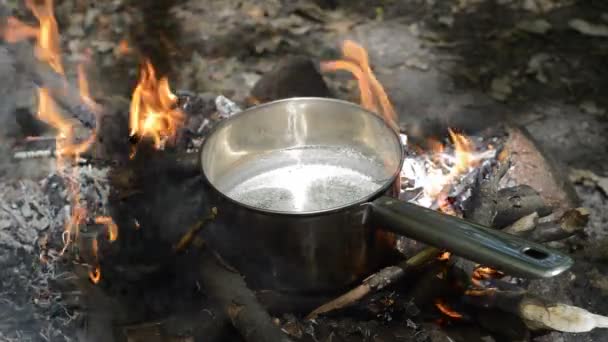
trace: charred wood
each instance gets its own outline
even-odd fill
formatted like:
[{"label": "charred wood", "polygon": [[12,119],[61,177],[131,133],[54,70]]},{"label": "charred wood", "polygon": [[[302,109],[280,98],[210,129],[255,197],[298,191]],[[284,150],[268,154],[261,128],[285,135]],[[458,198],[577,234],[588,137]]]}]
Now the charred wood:
[{"label": "charred wood", "polygon": [[464,218],[481,225],[490,226],[495,219],[498,211],[499,196],[499,183],[510,167],[510,161],[504,157],[499,157],[499,161],[493,166],[491,166],[480,172],[473,188],[471,196],[465,205],[464,213],[463,214]]},{"label": "charred wood", "polygon": [[[85,103],[80,95],[78,89],[69,83],[64,76],[54,71],[51,67],[44,63],[37,60],[32,52],[33,50],[28,44],[24,44],[15,49],[18,58],[15,58],[16,66],[17,71],[30,76],[32,83],[41,88],[45,88],[58,105],[67,111],[71,116],[82,124],[86,129],[91,130],[96,129],[96,114],[89,104]],[[30,48],[25,51],[26,47]]]},{"label": "charred wood", "polygon": [[539,193],[528,185],[519,185],[519,186],[498,190],[497,213],[492,225],[497,228],[503,228],[511,224],[522,217],[530,214],[536,211],[541,217],[551,213],[551,209],[545,203]]},{"label": "charred wood", "polygon": [[524,237],[532,241],[542,243],[561,240],[568,238],[577,234],[581,233],[587,224],[589,217],[589,213],[587,209],[583,208],[577,208],[566,211],[556,222],[548,222],[538,223],[538,214],[535,212],[520,219],[508,227],[504,229],[505,232]]},{"label": "charred wood", "polygon": [[389,266],[372,275],[367,278],[358,286],[342,295],[323,305],[317,308],[307,315],[306,319],[313,319],[322,314],[328,313],[332,311],[347,307],[358,301],[371,293],[378,291],[393,283],[398,281],[403,278],[406,274],[435,259],[440,252],[439,250],[433,247],[428,247],[412,257],[395,266]]}]

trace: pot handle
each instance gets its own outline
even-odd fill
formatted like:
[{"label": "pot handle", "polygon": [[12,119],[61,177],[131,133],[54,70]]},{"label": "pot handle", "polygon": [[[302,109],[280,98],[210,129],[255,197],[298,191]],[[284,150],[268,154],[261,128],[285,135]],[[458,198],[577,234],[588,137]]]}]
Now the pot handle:
[{"label": "pot handle", "polygon": [[434,246],[447,249],[455,254],[481,264],[496,268],[508,274],[521,277],[534,278],[546,278],[555,276],[570,268],[573,264],[573,260],[569,256],[521,238],[413,204],[398,200],[384,195],[369,204],[371,208],[368,219],[372,225]]}]

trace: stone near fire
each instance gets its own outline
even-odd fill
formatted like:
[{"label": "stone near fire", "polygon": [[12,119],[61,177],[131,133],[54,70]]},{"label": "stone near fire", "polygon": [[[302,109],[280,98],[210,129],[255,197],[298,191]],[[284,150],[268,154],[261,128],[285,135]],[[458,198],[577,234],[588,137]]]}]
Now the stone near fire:
[{"label": "stone near fire", "polygon": [[512,166],[501,182],[501,187],[506,187],[518,184],[526,184],[538,191],[548,206],[560,209],[569,209],[577,206],[579,200],[567,176],[563,174],[548,154],[543,152],[542,148],[537,144],[526,130],[522,127],[511,126],[507,128],[509,137],[504,147],[510,151]]}]

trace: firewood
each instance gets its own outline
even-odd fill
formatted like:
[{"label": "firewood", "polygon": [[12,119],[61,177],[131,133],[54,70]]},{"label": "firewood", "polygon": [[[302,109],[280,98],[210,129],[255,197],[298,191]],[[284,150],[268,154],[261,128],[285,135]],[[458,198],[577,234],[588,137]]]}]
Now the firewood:
[{"label": "firewood", "polygon": [[538,214],[535,212],[520,219],[510,226],[504,229],[505,232],[524,237],[532,241],[541,243],[562,240],[582,232],[588,221],[589,215],[589,211],[585,208],[576,208],[565,212],[556,222],[545,222],[538,224]]},{"label": "firewood", "polygon": [[550,330],[574,333],[587,332],[597,328],[608,328],[608,317],[591,313],[581,308],[540,298],[523,290],[512,290],[508,291],[497,289],[489,289],[482,292],[472,293],[465,297],[466,303],[472,305],[487,308],[496,308],[516,315],[522,319],[529,329],[534,330]]},{"label": "firewood", "polygon": [[33,48],[28,44],[23,44],[14,50],[16,54],[15,63],[16,69],[23,74],[28,75],[32,82],[39,87],[47,89],[50,95],[60,107],[67,111],[72,117],[80,122],[86,129],[90,130],[95,129],[96,125],[97,116],[93,108],[83,100],[78,89],[67,81],[64,76],[57,73],[48,65],[36,59],[32,52]]},{"label": "firewood", "polygon": [[536,211],[532,213],[522,217],[510,225],[503,229],[504,232],[514,235],[523,236],[535,229],[538,224],[539,216]]},{"label": "firewood", "polygon": [[549,215],[551,211],[537,191],[527,185],[520,185],[518,186],[502,189],[497,193],[497,213],[492,225],[497,228],[503,228],[511,224],[522,217],[530,214],[536,212],[541,216]]},{"label": "firewood", "polygon": [[[471,196],[465,205],[465,209],[463,214],[464,218],[476,223],[483,225],[490,226],[495,219],[498,211],[499,193],[499,183],[510,167],[510,161],[504,157],[503,160],[499,160],[496,165],[487,168],[479,173],[476,183],[473,187]],[[506,150],[502,153],[508,153]]]},{"label": "firewood", "polygon": [[280,331],[280,327],[274,324],[272,319],[268,313],[257,300],[254,294],[248,287],[240,274],[226,267],[219,257],[204,246],[200,256],[200,279],[202,287],[208,292],[211,299],[215,300],[229,318],[234,327],[238,330],[244,339],[249,342],[288,342],[292,340]]},{"label": "firewood", "polygon": [[389,266],[370,276],[363,281],[360,285],[340,296],[317,308],[307,315],[305,319],[314,319],[319,315],[349,306],[373,292],[378,291],[387,286],[400,280],[407,274],[421,266],[436,258],[440,251],[433,247],[428,247],[412,257],[402,262],[395,266]]}]

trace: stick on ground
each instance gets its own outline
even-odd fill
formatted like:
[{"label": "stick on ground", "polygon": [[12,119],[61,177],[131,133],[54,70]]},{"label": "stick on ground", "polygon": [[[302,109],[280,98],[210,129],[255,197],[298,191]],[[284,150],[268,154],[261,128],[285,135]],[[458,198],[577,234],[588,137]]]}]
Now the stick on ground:
[{"label": "stick on ground", "polygon": [[227,268],[208,248],[204,247],[200,257],[201,274],[200,279],[202,287],[209,293],[209,297],[216,301],[229,317],[231,322],[247,342],[291,342],[289,338],[281,332],[280,327],[274,324],[271,317],[258,301],[254,294],[247,286],[241,275]]},{"label": "stick on ground", "polygon": [[314,319],[319,315],[349,306],[363,298],[372,292],[380,290],[390,284],[402,279],[406,274],[430,261],[435,259],[440,252],[438,248],[428,247],[412,257],[395,266],[390,266],[385,268],[365,279],[360,285],[329,302],[317,308],[307,315],[306,319]]}]

